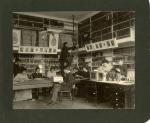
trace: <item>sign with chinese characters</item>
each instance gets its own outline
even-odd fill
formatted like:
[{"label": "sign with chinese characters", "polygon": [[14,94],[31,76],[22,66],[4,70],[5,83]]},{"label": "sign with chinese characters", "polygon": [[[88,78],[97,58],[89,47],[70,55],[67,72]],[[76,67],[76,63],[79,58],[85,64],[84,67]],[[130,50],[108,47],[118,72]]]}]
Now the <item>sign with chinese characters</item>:
[{"label": "sign with chinese characters", "polygon": [[101,50],[113,48],[118,47],[118,44],[116,40],[105,40],[107,41],[102,41],[98,42],[85,45],[86,51],[92,51]]},{"label": "sign with chinese characters", "polygon": [[57,54],[57,49],[56,48],[44,47],[35,47],[31,46],[33,47],[29,46],[19,46],[19,53],[23,53],[32,54]]}]

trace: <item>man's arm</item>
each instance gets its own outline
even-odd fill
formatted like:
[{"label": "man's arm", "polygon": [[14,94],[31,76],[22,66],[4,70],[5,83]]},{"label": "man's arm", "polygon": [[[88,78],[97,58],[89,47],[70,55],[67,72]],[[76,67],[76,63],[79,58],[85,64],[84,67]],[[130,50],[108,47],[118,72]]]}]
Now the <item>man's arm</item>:
[{"label": "man's arm", "polygon": [[18,83],[20,80],[20,74],[17,74],[14,79],[13,81],[14,83]]},{"label": "man's arm", "polygon": [[73,47],[69,47],[68,50],[75,50],[76,48],[76,46],[71,46]]}]

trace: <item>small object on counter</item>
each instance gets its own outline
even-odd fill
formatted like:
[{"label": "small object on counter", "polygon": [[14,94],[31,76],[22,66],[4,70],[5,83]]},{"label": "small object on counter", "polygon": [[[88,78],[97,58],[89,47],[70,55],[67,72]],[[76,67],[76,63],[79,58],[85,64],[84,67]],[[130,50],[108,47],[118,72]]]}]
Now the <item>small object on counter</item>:
[{"label": "small object on counter", "polygon": [[64,82],[63,79],[63,77],[61,76],[57,76],[53,77],[53,82],[56,83],[60,83],[60,84]]}]

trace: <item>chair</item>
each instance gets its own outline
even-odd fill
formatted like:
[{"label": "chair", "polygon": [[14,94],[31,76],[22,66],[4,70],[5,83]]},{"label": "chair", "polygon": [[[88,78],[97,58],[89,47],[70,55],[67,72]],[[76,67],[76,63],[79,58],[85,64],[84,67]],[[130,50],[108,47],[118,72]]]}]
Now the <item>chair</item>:
[{"label": "chair", "polygon": [[59,95],[59,101],[62,101],[63,98],[69,98],[72,102],[73,98],[73,97],[71,89],[69,89],[64,86],[61,87],[64,88],[60,90]]},{"label": "chair", "polygon": [[73,83],[74,79],[71,73],[67,73],[65,77],[65,84],[63,84],[61,89],[59,93],[59,101],[62,101],[63,98],[68,98],[72,101],[73,100],[73,96],[72,91]]}]

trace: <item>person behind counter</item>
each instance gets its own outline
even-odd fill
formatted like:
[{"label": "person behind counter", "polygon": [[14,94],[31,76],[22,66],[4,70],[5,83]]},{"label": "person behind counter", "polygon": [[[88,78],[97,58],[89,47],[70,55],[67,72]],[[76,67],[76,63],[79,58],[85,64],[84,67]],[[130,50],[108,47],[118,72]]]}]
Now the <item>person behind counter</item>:
[{"label": "person behind counter", "polygon": [[[41,73],[40,72],[40,68],[38,67],[36,67],[35,71],[36,72],[31,75],[32,77],[32,79],[39,80],[41,80],[43,77]],[[35,88],[33,89],[32,90],[32,96],[33,100],[37,100],[39,97],[39,88]],[[42,89],[42,91],[43,91],[43,90]]]},{"label": "person behind counter", "polygon": [[24,80],[29,80],[28,76],[27,75],[27,69],[26,68],[22,68],[21,73],[18,73],[14,78],[14,83],[20,83],[26,81]]},{"label": "person behind counter", "polygon": [[14,58],[13,61],[13,73],[14,77],[19,73],[21,73],[23,68],[20,63],[22,61],[20,59],[16,58]]},{"label": "person behind counter", "polygon": [[83,67],[83,72],[82,76],[85,78],[89,78],[90,77],[90,73],[88,69],[85,67]]},{"label": "person behind counter", "polygon": [[116,81],[126,80],[126,72],[124,71],[126,71],[124,67],[122,65],[121,67],[117,65],[114,65],[112,69],[108,72],[107,76],[107,80]]},{"label": "person behind counter", "polygon": [[51,70],[47,72],[47,77],[50,78],[56,76],[56,72],[55,67],[51,67],[50,69]]},{"label": "person behind counter", "polygon": [[77,69],[77,72],[75,72],[75,77],[80,78],[89,78],[90,76],[90,71],[85,67],[81,67],[83,68]]}]

